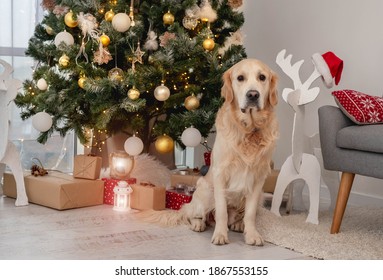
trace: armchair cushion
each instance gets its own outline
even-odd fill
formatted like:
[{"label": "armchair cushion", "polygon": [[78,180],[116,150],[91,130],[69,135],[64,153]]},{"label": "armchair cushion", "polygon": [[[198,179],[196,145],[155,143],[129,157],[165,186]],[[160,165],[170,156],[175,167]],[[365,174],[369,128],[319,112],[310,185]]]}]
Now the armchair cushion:
[{"label": "armchair cushion", "polygon": [[383,123],[383,98],[369,95],[364,93],[353,90],[341,90],[337,91],[333,91],[332,94],[334,97],[337,104],[344,114],[351,119],[354,123],[362,125],[363,124],[372,124]]},{"label": "armchair cushion", "polygon": [[[382,125],[367,125],[365,126],[355,125],[338,107],[326,105],[319,108],[318,112],[319,116],[319,132],[324,169],[332,170],[352,173],[383,179],[383,157],[382,153],[364,151],[355,149],[355,143],[352,143],[354,149],[348,148],[340,148],[339,145],[343,145],[345,147],[346,144],[344,139],[340,140],[338,139],[340,130],[354,126],[357,128],[364,128],[377,129]],[[364,135],[363,135],[363,141],[368,138]],[[382,138],[381,136],[377,138]]]},{"label": "armchair cushion", "polygon": [[383,125],[377,125],[373,126],[369,125],[365,126],[353,125],[355,126],[347,126],[341,129],[337,132],[336,145],[340,148],[350,149],[378,153],[383,153]]}]

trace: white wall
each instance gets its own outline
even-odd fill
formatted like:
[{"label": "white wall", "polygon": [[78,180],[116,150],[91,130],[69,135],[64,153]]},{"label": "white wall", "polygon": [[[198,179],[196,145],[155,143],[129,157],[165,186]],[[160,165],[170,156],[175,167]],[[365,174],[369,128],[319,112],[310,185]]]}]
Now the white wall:
[{"label": "white wall", "polygon": [[[317,52],[321,54],[331,50],[344,61],[344,70],[339,85],[329,90],[324,85],[319,79],[312,85],[321,87],[321,93],[316,100],[307,106],[305,128],[307,136],[318,132],[318,123],[317,110],[320,106],[328,104],[336,105],[330,91],[338,89],[353,89],[374,95],[382,95],[383,91],[382,67],[383,61],[383,0],[367,0],[362,2],[355,0],[323,0],[319,1],[309,0],[244,0],[245,24],[243,30],[245,37],[245,45],[248,56],[262,60],[279,74],[279,93],[286,87],[292,87],[292,82],[280,69],[275,62],[276,55],[281,50],[287,48],[287,52],[293,54],[293,62],[304,58],[305,62],[301,69],[301,80],[307,79],[313,69],[311,61],[311,55]],[[280,126],[280,137],[274,157],[275,164],[278,169],[291,153],[291,133],[293,118],[293,112],[287,104],[280,98],[277,110]],[[357,176],[353,188],[353,192],[383,197],[383,180]]]}]

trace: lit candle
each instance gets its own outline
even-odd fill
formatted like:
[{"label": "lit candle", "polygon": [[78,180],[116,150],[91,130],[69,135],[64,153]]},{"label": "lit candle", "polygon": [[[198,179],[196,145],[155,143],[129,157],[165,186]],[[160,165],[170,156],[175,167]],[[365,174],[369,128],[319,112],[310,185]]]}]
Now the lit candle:
[{"label": "lit candle", "polygon": [[121,180],[129,178],[129,175],[132,170],[134,166],[134,157],[129,155],[124,151],[118,151],[110,154],[109,159],[110,177],[115,179],[119,179]]}]

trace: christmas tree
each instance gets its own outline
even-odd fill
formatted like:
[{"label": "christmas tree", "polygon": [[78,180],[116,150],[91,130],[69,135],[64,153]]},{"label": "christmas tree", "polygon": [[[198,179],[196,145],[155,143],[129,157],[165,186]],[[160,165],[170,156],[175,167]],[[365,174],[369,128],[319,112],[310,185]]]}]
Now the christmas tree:
[{"label": "christmas tree", "polygon": [[[41,3],[45,11],[43,21],[36,26],[34,35],[30,40],[26,54],[34,58],[36,63],[32,78],[24,82],[23,91],[18,94],[15,100],[16,105],[21,108],[21,119],[33,118],[39,114],[50,114],[52,121],[45,129],[41,128],[38,141],[44,144],[55,130],[63,136],[72,129],[82,144],[89,144],[89,132],[99,135],[91,143],[99,148],[103,138],[122,132],[139,137],[143,141],[146,151],[151,143],[158,141],[176,141],[182,145],[181,136],[185,129],[193,126],[206,138],[211,132],[217,111],[221,103],[220,91],[222,84],[221,78],[224,71],[246,56],[242,41],[240,29],[244,22],[243,14],[237,9],[242,5],[242,0],[155,0],[151,1],[123,0],[46,0]],[[41,116],[36,122],[42,122]]]}]

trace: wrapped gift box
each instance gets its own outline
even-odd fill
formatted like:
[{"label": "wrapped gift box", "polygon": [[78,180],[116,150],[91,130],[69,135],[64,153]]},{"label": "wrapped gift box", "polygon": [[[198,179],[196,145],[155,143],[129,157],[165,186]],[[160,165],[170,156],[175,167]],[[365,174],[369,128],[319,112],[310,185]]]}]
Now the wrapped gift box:
[{"label": "wrapped gift box", "polygon": [[[110,178],[102,178],[102,181],[104,181],[104,190],[103,203],[113,205],[114,203],[114,194],[113,190],[116,185],[117,187],[117,183],[122,180]],[[136,184],[136,178],[129,178],[125,180],[129,185]]]},{"label": "wrapped gift box", "polygon": [[78,178],[89,179],[93,180],[95,179],[99,179],[100,175],[102,162],[102,158],[101,157],[86,155],[75,155],[74,160],[73,177]]},{"label": "wrapped gift box", "polygon": [[275,189],[277,179],[279,175],[279,170],[274,170],[274,168],[266,179],[263,187],[263,191],[266,193],[273,193]]},{"label": "wrapped gift box", "polygon": [[172,172],[171,177],[171,186],[175,186],[178,184],[182,184],[191,186],[195,186],[197,181],[201,176],[199,172],[196,172],[190,169],[186,169],[188,170],[177,170]]},{"label": "wrapped gift box", "polygon": [[134,184],[130,187],[132,187],[133,191],[130,197],[130,207],[134,209],[143,210],[150,209],[157,210],[161,210],[165,209],[166,197],[166,187],[155,186],[151,184]]},{"label": "wrapped gift box", "polygon": [[[26,191],[29,202],[60,210],[98,205],[103,203],[103,198],[104,182],[100,180],[95,180],[79,179],[75,178],[71,175],[63,173],[50,171],[47,175],[41,176],[25,175],[24,178]],[[9,173],[5,173],[3,179],[3,194],[9,197],[16,198],[17,193],[15,180],[13,175]]]},{"label": "wrapped gift box", "polygon": [[166,208],[169,208],[175,210],[179,210],[183,204],[188,203],[192,200],[192,193],[194,192],[195,188],[190,186],[184,185],[177,185],[177,186],[171,189],[166,190]]}]

